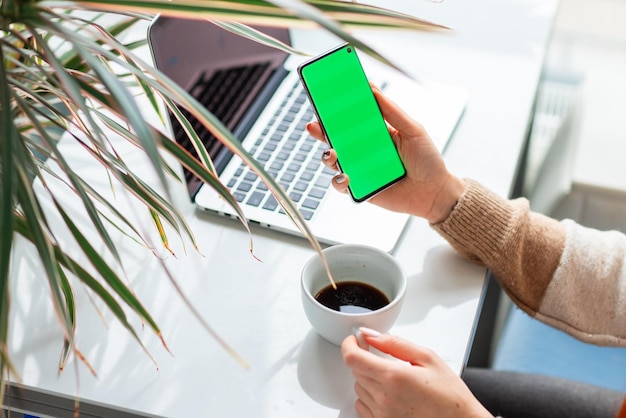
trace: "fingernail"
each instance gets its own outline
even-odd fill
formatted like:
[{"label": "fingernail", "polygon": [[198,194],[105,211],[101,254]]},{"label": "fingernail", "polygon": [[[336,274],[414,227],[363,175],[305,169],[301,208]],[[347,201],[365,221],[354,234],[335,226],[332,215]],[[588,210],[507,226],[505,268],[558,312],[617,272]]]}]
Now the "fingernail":
[{"label": "fingernail", "polygon": [[346,176],[344,174],[340,174],[335,177],[335,181],[337,184],[341,184],[345,182],[346,180]]},{"label": "fingernail", "polygon": [[362,335],[372,338],[375,338],[381,335],[381,333],[377,331],[370,328],[364,327],[360,327],[359,330]]},{"label": "fingernail", "polygon": [[322,156],[323,160],[327,160],[329,159],[331,154],[329,149],[325,149],[327,150],[324,150]]}]

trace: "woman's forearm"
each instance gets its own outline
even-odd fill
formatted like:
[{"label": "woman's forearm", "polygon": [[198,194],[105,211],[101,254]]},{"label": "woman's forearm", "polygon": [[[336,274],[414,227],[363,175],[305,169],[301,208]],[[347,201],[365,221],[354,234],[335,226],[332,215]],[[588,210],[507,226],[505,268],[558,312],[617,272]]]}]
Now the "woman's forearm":
[{"label": "woman's forearm", "polygon": [[431,225],[458,251],[469,259],[482,263],[492,271],[512,300],[522,309],[532,316],[569,333],[580,339],[603,345],[626,345],[626,236],[617,232],[602,232],[585,228],[570,221],[561,222],[530,211],[528,203],[525,199],[509,200],[503,199],[474,181],[467,180],[465,189],[456,207],[444,221]]}]

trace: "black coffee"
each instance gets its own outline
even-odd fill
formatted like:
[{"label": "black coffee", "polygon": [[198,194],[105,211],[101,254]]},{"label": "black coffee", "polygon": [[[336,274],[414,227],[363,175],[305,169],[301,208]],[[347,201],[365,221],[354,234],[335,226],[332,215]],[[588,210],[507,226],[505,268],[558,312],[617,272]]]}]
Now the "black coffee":
[{"label": "black coffee", "polygon": [[379,309],[390,303],[389,298],[382,292],[376,288],[368,284],[354,281],[336,282],[337,290],[330,285],[326,286],[315,295],[315,299],[326,307],[337,311],[349,313],[364,313]]}]

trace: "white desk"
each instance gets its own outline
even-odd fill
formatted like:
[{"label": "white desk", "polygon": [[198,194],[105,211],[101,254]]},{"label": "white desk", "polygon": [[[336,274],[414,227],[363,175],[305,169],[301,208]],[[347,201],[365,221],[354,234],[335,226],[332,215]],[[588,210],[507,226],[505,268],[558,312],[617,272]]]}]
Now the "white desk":
[{"label": "white desk", "polygon": [[[161,269],[159,260],[147,252],[138,252],[132,242],[125,246],[126,271],[132,287],[158,322],[173,355],[161,346],[158,339],[131,317],[159,369],[105,309],[106,329],[82,287],[75,289],[79,311],[77,339],[80,347],[99,375],[94,379],[83,365],[72,361],[59,378],[56,368],[63,338],[49,302],[49,292],[40,269],[32,263],[33,251],[24,245],[17,249],[14,266],[11,354],[26,386],[65,396],[80,395],[86,402],[168,417],[354,417],[351,375],[341,362],[339,349],[325,342],[311,330],[300,304],[299,275],[302,265],[314,252],[305,241],[254,228],[255,252],[264,262],[255,261],[248,253],[248,234],[235,222],[197,213],[186,203],[183,188],[177,196],[198,236],[201,255],[189,248],[186,255],[177,240],[172,239],[179,258],[167,257],[164,263],[190,300],[212,327],[250,363],[250,369],[241,368],[203,329],[181,301]],[[459,175],[475,178],[502,195],[510,194],[524,140],[557,1],[536,0],[478,1],[447,0],[442,3],[408,0],[390,2],[380,0],[379,4],[455,27],[455,33],[447,34],[376,32],[359,34],[414,75],[466,86],[471,95],[469,106],[445,155],[449,167]],[[423,220],[412,220],[395,254],[409,277],[407,301],[397,325],[390,331],[436,350],[454,370],[461,372],[471,338],[486,270],[461,259]],[[92,167],[84,167],[95,183],[106,187],[106,179]],[[104,416],[120,416],[107,411]]]}]

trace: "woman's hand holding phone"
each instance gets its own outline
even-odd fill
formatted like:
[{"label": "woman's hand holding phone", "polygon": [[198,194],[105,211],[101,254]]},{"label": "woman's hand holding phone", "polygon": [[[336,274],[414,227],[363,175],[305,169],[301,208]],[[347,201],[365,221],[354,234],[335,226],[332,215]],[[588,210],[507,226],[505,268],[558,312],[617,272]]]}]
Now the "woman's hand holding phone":
[{"label": "woman's hand holding phone", "polygon": [[[422,126],[411,118],[377,88],[373,87],[373,92],[383,116],[389,127],[389,131],[406,169],[407,173],[405,178],[371,198],[370,202],[390,210],[407,213],[427,219],[431,223],[440,222],[447,217],[463,190],[464,182],[449,172],[441,155]],[[344,173],[333,178],[333,185],[339,192],[346,192],[351,180]],[[323,132],[318,122],[312,122],[307,127],[310,135],[319,140],[325,141]],[[333,169],[337,170],[337,156],[332,147],[322,160],[325,165]]]},{"label": "woman's hand holding phone", "polygon": [[298,73],[319,121],[325,138],[337,153],[337,167],[343,172],[350,176],[351,180],[347,190],[355,202],[363,202],[404,178],[406,174],[405,168],[395,147],[374,96],[356,50],[348,44],[343,44],[303,63],[298,68]]}]

